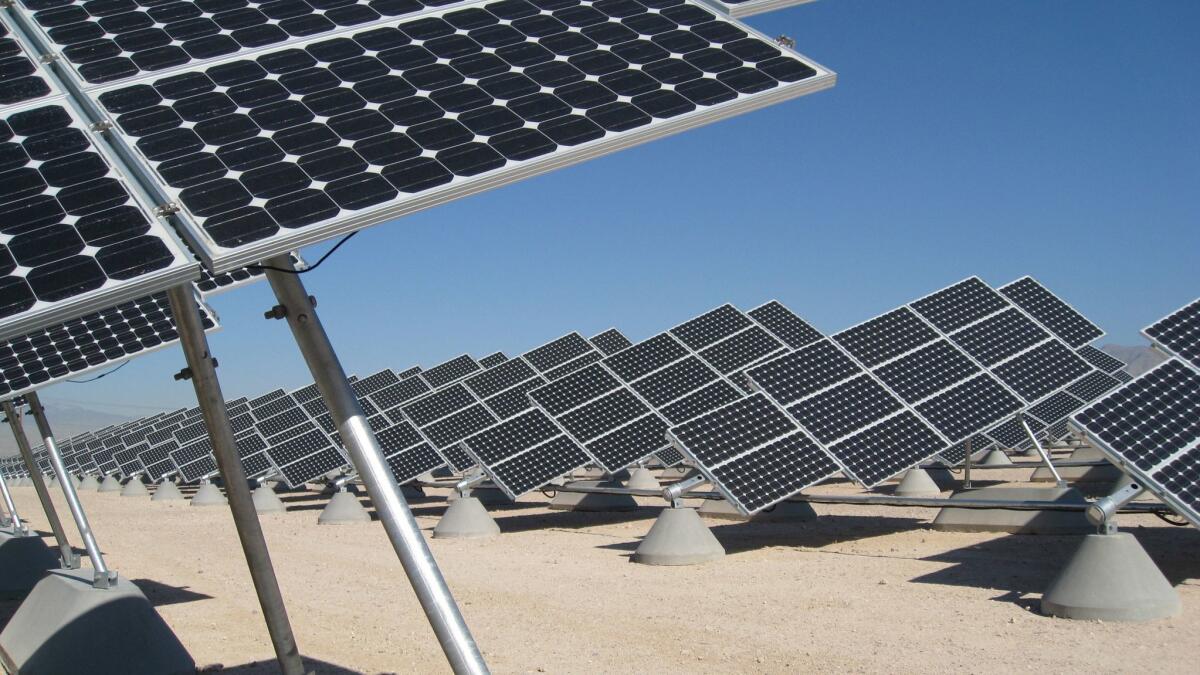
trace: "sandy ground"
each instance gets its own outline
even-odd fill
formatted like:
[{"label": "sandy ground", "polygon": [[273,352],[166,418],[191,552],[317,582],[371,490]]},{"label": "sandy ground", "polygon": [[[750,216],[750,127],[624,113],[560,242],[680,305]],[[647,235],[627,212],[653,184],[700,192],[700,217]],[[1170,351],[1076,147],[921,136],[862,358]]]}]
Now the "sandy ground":
[{"label": "sandy ground", "polygon": [[[649,567],[628,560],[663,503],[646,498],[642,510],[623,514],[583,514],[548,510],[544,496],[535,493],[515,505],[490,509],[505,534],[490,541],[430,540],[430,544],[492,669],[497,673],[870,672],[1196,672],[1195,649],[1200,620],[1200,531],[1169,526],[1152,516],[1122,517],[1123,528],[1134,533],[1183,596],[1182,616],[1141,625],[1047,619],[1036,612],[1041,592],[1075,548],[1078,538],[932,532],[925,528],[936,513],[928,509],[819,505],[816,522],[783,524],[708,522],[730,554],[720,561],[693,567]],[[301,650],[318,673],[445,672],[446,663],[379,523],[319,527],[317,516],[326,499],[310,492],[284,494],[289,511],[261,518]],[[82,498],[111,567],[140,585],[201,666],[241,673],[276,672],[271,649],[228,510],[90,492]],[[444,491],[430,490],[431,498],[413,506],[428,537],[444,507]],[[48,529],[31,487],[13,490],[22,514],[44,533]],[[1022,481],[1029,470],[1008,470],[987,477]],[[830,485],[817,491],[856,493],[850,485]],[[0,607],[5,621],[13,606]]]}]

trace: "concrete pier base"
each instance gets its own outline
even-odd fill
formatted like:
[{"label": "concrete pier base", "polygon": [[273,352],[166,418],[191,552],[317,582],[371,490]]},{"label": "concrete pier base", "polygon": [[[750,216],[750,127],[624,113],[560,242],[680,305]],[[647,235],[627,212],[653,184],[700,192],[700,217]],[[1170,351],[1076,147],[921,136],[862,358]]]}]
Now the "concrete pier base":
[{"label": "concrete pier base", "polygon": [[[933,530],[961,532],[1001,532],[1022,534],[1068,535],[1094,532],[1094,527],[1089,524],[1082,511],[1040,511],[997,509],[979,509],[944,507],[930,526]],[[955,494],[949,499],[975,499],[1009,501],[1045,501],[1086,504],[1086,498],[1075,488],[1020,488],[997,486],[963,491]]]},{"label": "concrete pier base", "polygon": [[252,493],[252,500],[257,514],[278,513],[282,513],[286,511],[286,507],[275,491],[269,486],[264,484],[256,488]]},{"label": "concrete pier base", "polygon": [[20,599],[26,597],[47,571],[58,568],[59,564],[57,554],[48,547],[40,536],[22,534],[10,528],[0,529],[0,599],[7,600]]},{"label": "concrete pier base", "polygon": [[464,538],[477,539],[494,537],[500,534],[499,527],[478,498],[467,496],[455,500],[446,510],[433,531],[433,538]]},{"label": "concrete pier base", "polygon": [[66,673],[88,673],[94,675],[122,675],[130,673],[173,674],[195,672],[194,661],[142,592],[131,582],[119,577],[107,590],[92,587],[92,568],[76,570],[52,570],[36,585],[0,634],[0,663],[11,673],[26,675],[56,675]]},{"label": "concrete pier base", "polygon": [[910,497],[935,497],[940,496],[941,490],[928,472],[923,469],[914,467],[906,472],[893,493],[897,496]]},{"label": "concrete pier base", "polygon": [[227,500],[220,490],[213,484],[205,481],[194,494],[191,500],[191,506],[210,506],[223,505],[227,504]]},{"label": "concrete pier base", "polygon": [[[548,508],[556,510],[591,512],[623,512],[636,510],[639,506],[633,496],[620,494],[580,493],[559,491],[551,501]],[[575,481],[570,485],[612,488],[620,488],[625,487],[613,480],[597,481]]]},{"label": "concrete pier base", "polygon": [[120,492],[123,488],[123,487],[115,476],[107,475],[99,483],[97,491],[103,493]]},{"label": "concrete pier base", "polygon": [[[1074,450],[1069,457],[1069,461],[1104,461],[1105,464],[1097,466],[1072,466],[1056,467],[1063,479],[1071,483],[1111,483],[1119,479],[1123,474],[1117,467],[1109,463],[1106,457],[1097,449],[1090,447],[1082,447]],[[1034,470],[1030,478],[1030,482],[1054,482],[1054,477],[1046,467],[1040,467]]]},{"label": "concrete pier base", "polygon": [[668,508],[663,510],[632,556],[632,562],[650,565],[693,565],[720,559],[726,554],[724,548],[703,522],[694,508]]},{"label": "concrete pier base", "polygon": [[185,500],[184,496],[175,483],[169,480],[165,479],[158,484],[151,499],[153,501],[172,501]]},{"label": "concrete pier base", "polygon": [[[513,503],[499,488],[486,487],[481,487],[472,489],[467,491],[468,496],[476,498],[483,506],[493,506]],[[455,501],[459,498],[459,494],[457,490],[452,489],[446,499],[447,503],[451,503]]]},{"label": "concrete pier base", "polygon": [[124,486],[121,491],[121,496],[126,497],[142,497],[149,496],[149,492],[140,478],[135,477],[130,479]]},{"label": "concrete pier base", "polygon": [[1132,534],[1120,532],[1113,534],[1092,534],[1085,537],[1075,554],[1042,595],[1041,612],[1047,615],[1071,619],[1111,621],[1147,621],[1175,616],[1182,610],[1178,594]]},{"label": "concrete pier base", "polygon": [[335,493],[318,518],[318,524],[341,524],[371,522],[370,514],[362,505],[357,496],[348,491],[340,491]]},{"label": "concrete pier base", "polygon": [[626,487],[633,489],[638,489],[659,490],[661,487],[657,479],[650,470],[642,467],[639,467],[630,472],[630,476],[626,483]]},{"label": "concrete pier base", "polygon": [[89,474],[89,475],[84,476],[79,485],[79,490],[84,491],[97,491],[100,485],[95,476]]},{"label": "concrete pier base", "polygon": [[1014,464],[1007,454],[998,448],[994,448],[988,453],[979,464],[982,466],[1008,466]]}]

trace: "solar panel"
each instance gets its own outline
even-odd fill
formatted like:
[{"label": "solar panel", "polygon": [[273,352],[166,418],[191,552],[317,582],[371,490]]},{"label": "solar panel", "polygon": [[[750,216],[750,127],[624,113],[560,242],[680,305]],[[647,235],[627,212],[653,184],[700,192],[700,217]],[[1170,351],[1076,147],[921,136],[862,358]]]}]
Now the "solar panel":
[{"label": "solar panel", "polygon": [[[244,286],[262,279],[265,274],[265,267],[253,265],[216,274],[212,273],[205,268],[201,267],[199,280],[194,283],[204,297],[215,295]],[[308,266],[297,253],[293,252],[291,256],[293,265],[296,269],[304,269]]]},{"label": "solar panel", "polygon": [[749,516],[837,473],[841,468],[805,434],[795,422],[762,393],[756,393],[670,430],[675,447],[688,457],[709,481],[729,502]]},{"label": "solar panel", "polygon": [[813,0],[702,0],[706,3],[735,18],[743,18],[766,12],[773,11],[807,3]]},{"label": "solar panel", "polygon": [[[1015,418],[1011,418],[984,433],[1002,447],[1014,450],[1020,450],[1032,447],[1032,442],[1019,420]],[[1046,425],[1034,417],[1025,416],[1024,420],[1036,435],[1045,429]]]},{"label": "solar panel", "polygon": [[266,453],[280,473],[289,487],[297,487],[347,465],[348,461],[326,433],[313,422],[308,421],[281,434],[277,437],[268,437]]},{"label": "solar panel", "polygon": [[471,459],[456,445],[464,438],[496,423],[497,419],[464,384],[460,382],[401,406],[404,416],[415,424],[424,436],[455,471],[462,471],[472,466]]},{"label": "solar panel", "polygon": [[212,453],[212,447],[209,439],[206,437],[170,452],[170,457],[176,466],[180,476],[188,483],[192,483],[204,480],[218,473],[218,468]]},{"label": "solar panel", "polygon": [[368,396],[378,409],[389,410],[431,391],[429,385],[420,378],[412,377],[375,391]]},{"label": "solar panel", "polygon": [[544,410],[534,408],[463,439],[461,446],[474,462],[485,469],[489,477],[509,498],[514,500],[524,493],[538,488],[557,477],[590,463],[593,459],[579,445],[565,434],[562,429]]},{"label": "solar panel", "polygon": [[590,338],[589,342],[605,356],[613,354],[632,345],[632,342],[616,328],[610,328]]},{"label": "solar panel", "polygon": [[540,373],[545,373],[594,350],[593,346],[578,333],[571,333],[524,353],[522,357]]},{"label": "solar panel", "polygon": [[[417,0],[309,0],[295,3],[266,0],[199,0],[195,2],[72,2],[68,0],[19,0],[44,39],[56,45],[77,78],[92,84],[128,79],[141,74],[172,70],[226,56],[248,53],[267,46],[294,42],[303,38],[376,24],[385,19],[415,15],[438,5],[467,4],[450,2],[424,2]],[[459,13],[463,21],[470,21],[471,12]]]},{"label": "solar panel", "polygon": [[376,432],[376,437],[382,449],[384,458],[398,484],[406,483],[425,473],[446,465],[445,461],[424,438],[410,422],[402,421]]},{"label": "solar panel", "polygon": [[834,85],[835,75],[741,24],[716,15],[690,0],[660,9],[640,0],[594,3],[565,0],[546,10],[512,0],[472,7],[471,18],[459,27],[451,11],[440,10],[411,21],[387,21],[362,31],[312,38],[195,66],[178,75],[103,86],[94,91],[121,134],[144,158],[164,192],[183,207],[194,247],[214,270],[222,271],[451,200]]},{"label": "solar panel", "polygon": [[1167,353],[1178,357],[1195,368],[1200,368],[1200,299],[1198,299],[1144,329],[1142,333],[1158,347]]},{"label": "solar panel", "polygon": [[95,142],[89,127],[73,109],[62,103],[41,103],[0,109],[0,234],[4,235],[0,251],[0,339],[12,338],[107,307],[134,300],[195,278],[198,268],[163,225],[146,214],[150,212],[116,171],[102,144]]},{"label": "solar panel", "polygon": [[1083,406],[1085,402],[1065,391],[1060,391],[1028,409],[1028,413],[1043,423],[1048,426],[1053,425],[1066,419],[1069,415]]},{"label": "solar panel", "polygon": [[1086,434],[1091,443],[1156,496],[1189,520],[1193,525],[1200,526],[1200,374],[1176,357],[1164,362],[1072,416],[1072,426]]},{"label": "solar panel", "polygon": [[1126,364],[1122,361],[1090,345],[1084,345],[1075,352],[1093,367],[1105,373],[1111,374],[1124,368]]},{"label": "solar panel", "polygon": [[602,359],[604,355],[600,350],[593,350],[582,355],[544,373],[545,380],[551,381],[562,378],[569,374],[598,361]]},{"label": "solar panel", "polygon": [[1029,275],[998,288],[1001,293],[1047,328],[1056,336],[1072,348],[1077,349],[1103,336],[1104,332],[1080,313]]},{"label": "solar panel", "polygon": [[503,363],[509,359],[503,352],[496,352],[480,359],[479,360],[479,364],[484,368],[490,368]]},{"label": "solar panel", "polygon": [[469,355],[462,355],[420,373],[419,376],[431,387],[436,389],[461,379],[483,368]]},{"label": "solar panel", "polygon": [[388,368],[356,381],[351,387],[357,397],[361,398],[383,388],[399,383],[401,378]]},{"label": "solar panel", "polygon": [[1094,369],[1062,341],[1053,336],[1034,319],[981,281],[978,277],[971,277],[913,302],[909,306],[992,373],[1026,404],[1034,404],[1083,377]]},{"label": "solar panel", "polygon": [[158,481],[176,472],[176,468],[170,457],[170,452],[180,447],[173,441],[169,441],[155,446],[149,446],[143,451],[138,454],[138,460],[142,465],[146,476],[154,481]]},{"label": "solar panel", "polygon": [[8,17],[0,15],[0,107],[14,105],[61,94],[53,80],[43,73],[36,57],[30,54],[16,37],[10,25]]},{"label": "solar panel", "polygon": [[668,468],[676,466],[686,459],[675,447],[670,447],[663,450],[656,452],[655,456],[664,467]]}]

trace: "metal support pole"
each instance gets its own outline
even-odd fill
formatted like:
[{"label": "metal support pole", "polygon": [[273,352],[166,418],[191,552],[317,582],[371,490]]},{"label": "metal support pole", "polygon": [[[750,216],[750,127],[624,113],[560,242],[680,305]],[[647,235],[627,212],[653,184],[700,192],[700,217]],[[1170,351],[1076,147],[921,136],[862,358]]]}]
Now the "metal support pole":
[{"label": "metal support pole", "polygon": [[60,550],[60,562],[62,569],[77,569],[80,564],[79,558],[74,552],[66,536],[50,496],[42,474],[33,456],[21,419],[21,411],[9,401],[4,401],[2,407],[12,429],[20,453],[25,463],[52,531]]},{"label": "metal support pole", "polygon": [[671,504],[673,508],[679,508],[683,505],[681,502],[685,493],[697,486],[706,483],[707,479],[698,471],[693,470],[690,474],[678,481],[665,488],[661,491],[661,495]]},{"label": "metal support pole", "polygon": [[459,495],[464,497],[468,495],[473,488],[485,482],[488,477],[481,472],[472,476],[467,476],[454,485],[454,489]]},{"label": "metal support pole", "polygon": [[973,445],[973,437],[968,437],[965,442],[964,475],[963,489],[972,489],[972,484],[971,476]]},{"label": "metal support pole", "polygon": [[266,274],[299,348],[337,425],[340,436],[363,482],[454,673],[488,674],[488,668],[475,642],[391,471],[384,460],[381,448],[352,389],[306,290],[296,274],[290,256],[282,255],[266,260]]},{"label": "metal support pole", "polygon": [[1048,454],[1037,439],[1032,429],[1023,415],[1018,414],[1017,418],[1026,434],[1041,457],[1047,469],[1051,472],[1055,479],[1057,487],[1063,488],[1067,487],[1067,483],[1061,476],[1053,464]]},{"label": "metal support pole", "polygon": [[243,468],[238,455],[233,433],[197,306],[189,286],[176,286],[169,291],[169,299],[197,398],[204,418],[214,456],[224,480],[229,506],[281,670],[286,675],[302,675],[304,669]]},{"label": "metal support pole", "polygon": [[28,529],[19,517],[15,504],[8,487],[6,479],[0,473],[0,487],[10,520],[10,525],[16,533],[24,535],[28,534]]},{"label": "metal support pole", "polygon": [[29,406],[41,436],[53,470],[59,482],[70,511],[79,531],[94,571],[93,586],[100,589],[109,588],[117,575],[108,569],[106,565],[72,481],[66,471],[63,461],[39,398],[35,391],[27,395]]}]

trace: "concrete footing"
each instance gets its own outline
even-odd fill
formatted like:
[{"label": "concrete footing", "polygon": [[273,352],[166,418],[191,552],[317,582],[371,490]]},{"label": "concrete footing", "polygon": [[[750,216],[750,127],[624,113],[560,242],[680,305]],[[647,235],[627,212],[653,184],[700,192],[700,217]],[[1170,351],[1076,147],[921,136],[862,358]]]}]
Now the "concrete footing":
[{"label": "concrete footing", "polygon": [[96,675],[137,673],[158,674],[195,672],[194,661],[142,592],[130,581],[119,577],[107,590],[92,587],[92,568],[74,570],[52,570],[37,584],[0,634],[0,661],[8,672],[32,675],[87,672]]},{"label": "concrete footing", "polygon": [[1092,534],[1085,537],[1076,553],[1044,592],[1041,604],[1042,614],[1071,619],[1114,621],[1146,621],[1176,616],[1182,609],[1178,594],[1132,534],[1121,532],[1113,534]]},{"label": "concrete footing", "polygon": [[795,502],[785,501],[778,504],[770,510],[765,510],[749,517],[745,516],[734,506],[729,502],[723,499],[718,500],[710,499],[704,501],[698,510],[698,514],[705,518],[745,522],[767,523],[778,522],[809,522],[816,519],[817,515],[812,506],[806,502]]},{"label": "concrete footing", "polygon": [[996,447],[988,453],[979,464],[982,466],[1008,466],[1014,464],[1006,453]]},{"label": "concrete footing", "polygon": [[[997,509],[980,509],[943,507],[931,525],[931,529],[942,531],[967,532],[1002,532],[1018,534],[1034,534],[1057,535],[1086,534],[1094,531],[1082,511],[1040,511]],[[998,486],[967,490],[955,494],[949,499],[971,499],[1013,501],[1044,501],[1085,504],[1087,499],[1075,488],[1019,488]]]},{"label": "concrete footing", "polygon": [[638,467],[631,471],[629,479],[626,482],[626,487],[633,489],[659,490],[661,487],[657,479],[651,471],[643,467]]},{"label": "concrete footing", "polygon": [[121,496],[126,497],[141,497],[148,496],[149,492],[139,477],[133,477],[124,486],[121,491]]},{"label": "concrete footing", "polygon": [[357,496],[347,491],[338,491],[333,496],[322,511],[318,519],[318,524],[338,524],[370,522],[370,515],[362,505]]},{"label": "concrete footing", "polygon": [[499,535],[500,529],[479,499],[472,496],[466,496],[457,499],[449,505],[433,531],[433,538],[489,538]]},{"label": "concrete footing", "polygon": [[286,507],[275,491],[269,486],[264,484],[256,488],[252,493],[252,500],[257,514],[278,513],[282,513],[286,511]]},{"label": "concrete footing", "polygon": [[663,510],[632,556],[632,562],[651,565],[694,565],[718,559],[725,555],[725,549],[703,522],[694,508],[668,508]]},{"label": "concrete footing", "polygon": [[928,472],[920,468],[911,468],[906,472],[896,488],[894,494],[903,497],[933,497],[940,496],[941,490]]},{"label": "concrete footing", "polygon": [[[1063,479],[1072,483],[1111,483],[1119,479],[1123,474],[1117,467],[1107,462],[1107,458],[1097,449],[1090,447],[1082,447],[1074,450],[1069,457],[1069,461],[1105,461],[1105,464],[1097,466],[1074,466],[1056,467]],[[1046,467],[1040,467],[1034,470],[1030,478],[1030,482],[1054,482],[1054,477]]]},{"label": "concrete footing", "polygon": [[40,536],[22,534],[11,529],[0,529],[0,599],[6,600],[21,599],[27,596],[47,571],[59,567],[59,561],[56,553],[49,548]]},{"label": "concrete footing", "polygon": [[80,483],[79,488],[82,491],[97,491],[100,485],[95,476],[89,474],[89,475],[84,476]]},{"label": "concrete footing", "polygon": [[151,499],[153,501],[170,501],[183,500],[184,496],[176,484],[172,481],[164,479],[158,485]]},{"label": "concrete footing", "polygon": [[106,475],[99,483],[97,491],[103,493],[120,492],[123,488],[123,487],[115,476],[111,475]]},{"label": "concrete footing", "polygon": [[194,494],[191,500],[191,506],[214,506],[227,504],[227,500],[220,490],[213,484],[205,481]]},{"label": "concrete footing", "polygon": [[[559,510],[589,512],[623,512],[636,510],[639,506],[633,496],[622,494],[580,493],[559,491],[549,505],[550,509]],[[613,480],[597,481],[589,480],[570,483],[572,485],[584,487],[624,488],[619,482]]]}]

